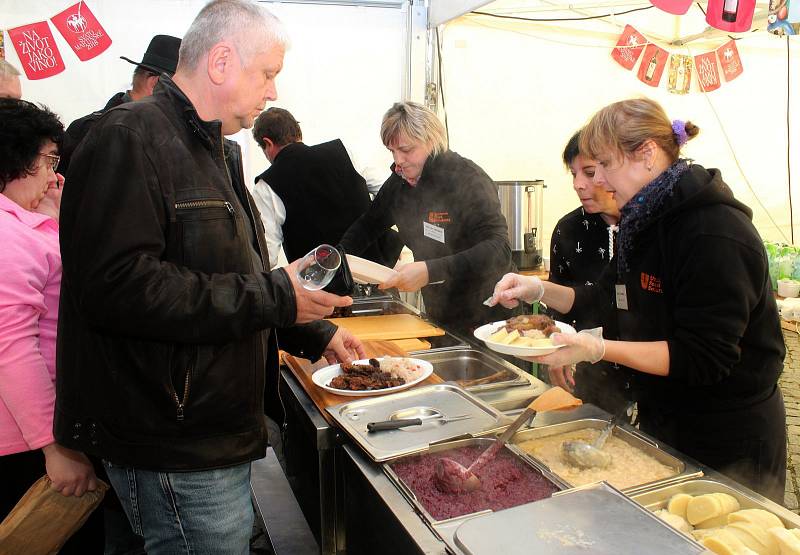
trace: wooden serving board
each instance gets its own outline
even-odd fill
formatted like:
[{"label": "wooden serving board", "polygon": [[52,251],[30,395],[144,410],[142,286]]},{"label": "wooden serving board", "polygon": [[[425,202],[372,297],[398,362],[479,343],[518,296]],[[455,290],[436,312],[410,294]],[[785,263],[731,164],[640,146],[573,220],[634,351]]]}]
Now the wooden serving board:
[{"label": "wooden serving board", "polygon": [[413,351],[426,350],[431,349],[431,343],[425,340],[416,338],[411,338],[407,339],[391,340],[390,342],[398,347],[402,351],[408,352]]},{"label": "wooden serving board", "polygon": [[[334,421],[325,408],[364,397],[343,396],[331,393],[319,387],[313,383],[311,376],[313,372],[328,365],[327,361],[323,358],[314,363],[306,359],[296,357],[284,352],[283,361],[300,383],[326,420],[333,425]],[[364,345],[368,358],[387,356],[407,356],[405,352],[391,341],[364,341]],[[413,387],[444,382],[440,377],[433,373],[430,377]]]},{"label": "wooden serving board", "polygon": [[343,318],[333,318],[328,320],[336,325],[347,329],[362,341],[371,340],[391,340],[440,336],[445,334],[444,330],[439,328],[417,316],[412,314],[390,314],[388,315],[366,316],[358,316]]}]

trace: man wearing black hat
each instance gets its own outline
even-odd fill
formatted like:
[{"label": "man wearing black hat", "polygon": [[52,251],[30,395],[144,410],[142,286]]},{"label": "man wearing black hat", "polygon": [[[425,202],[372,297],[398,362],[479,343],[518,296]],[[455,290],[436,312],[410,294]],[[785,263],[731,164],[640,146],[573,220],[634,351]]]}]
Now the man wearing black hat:
[{"label": "man wearing black hat", "polygon": [[124,56],[119,57],[136,66],[132,79],[132,88],[125,92],[119,92],[112,96],[102,109],[82,117],[72,122],[66,130],[60,154],[61,158],[58,168],[58,172],[65,176],[73,152],[87,134],[93,125],[104,112],[121,104],[151,96],[161,74],[165,73],[171,76],[175,73],[181,39],[167,35],[156,35],[151,40],[141,62],[136,62]]}]

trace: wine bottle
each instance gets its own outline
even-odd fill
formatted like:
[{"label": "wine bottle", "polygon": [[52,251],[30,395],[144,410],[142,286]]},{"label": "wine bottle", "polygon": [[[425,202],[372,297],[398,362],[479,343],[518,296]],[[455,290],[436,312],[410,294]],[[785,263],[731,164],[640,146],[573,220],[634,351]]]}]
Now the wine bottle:
[{"label": "wine bottle", "polygon": [[653,55],[648,64],[647,69],[645,73],[645,80],[650,81],[653,79],[657,65],[657,49]]},{"label": "wine bottle", "polygon": [[729,22],[735,22],[737,19],[739,3],[739,0],[724,0],[722,16],[722,20]]}]

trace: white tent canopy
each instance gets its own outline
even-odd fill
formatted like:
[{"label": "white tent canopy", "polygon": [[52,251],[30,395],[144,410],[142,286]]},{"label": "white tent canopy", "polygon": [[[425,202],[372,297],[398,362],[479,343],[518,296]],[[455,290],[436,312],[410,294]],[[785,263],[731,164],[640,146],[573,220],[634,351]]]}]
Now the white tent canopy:
[{"label": "white tent canopy", "polygon": [[[644,95],[660,101],[672,118],[694,121],[701,129],[701,135],[687,146],[685,153],[707,167],[719,167],[738,198],[754,209],[754,220],[765,239],[789,239],[789,185],[787,173],[787,78],[795,91],[800,83],[796,71],[787,77],[787,40],[764,32],[763,14],[753,25],[761,30],[736,36],[744,71],[738,78],[709,93],[701,92],[695,81],[688,95],[673,95],[666,90],[666,71],[660,86],[653,88],[638,81],[635,71],[626,71],[611,58],[611,52],[625,24],[631,24],[651,41],[672,53],[696,55],[714,50],[729,40],[727,34],[708,29],[701,6],[694,4],[686,15],[677,17],[637,0],[573,0],[568,3],[555,0],[496,0],[477,10],[507,18],[467,13],[440,26],[442,97],[437,106],[446,113],[452,148],[480,164],[494,180],[521,180],[542,179],[546,181],[544,235],[547,241],[557,219],[578,205],[569,176],[560,161],[561,151],[572,133],[581,127],[596,110],[613,101]],[[797,167],[798,149],[797,114],[790,113],[792,160]],[[608,17],[578,21],[556,21],[552,20],[612,14]],[[790,39],[791,59],[800,56],[797,39]],[[765,14],[766,5],[758,4],[757,13]],[[650,7],[626,15],[623,11]],[[548,21],[528,21],[512,18],[529,18]]]}]

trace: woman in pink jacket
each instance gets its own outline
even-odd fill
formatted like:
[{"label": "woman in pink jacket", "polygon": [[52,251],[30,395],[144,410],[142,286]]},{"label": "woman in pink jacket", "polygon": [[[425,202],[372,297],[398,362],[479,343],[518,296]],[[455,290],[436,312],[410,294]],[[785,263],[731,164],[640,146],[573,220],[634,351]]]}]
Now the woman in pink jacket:
[{"label": "woman in pink jacket", "polygon": [[54,169],[58,163],[58,146],[63,135],[63,126],[55,114],[25,101],[0,98],[0,235],[3,245],[0,249],[0,522],[33,483],[46,473],[56,489],[66,496],[79,496],[97,487],[93,467],[85,455],[56,444],[52,433],[55,396],[55,350],[62,265],[59,248],[58,218],[61,190]]}]

